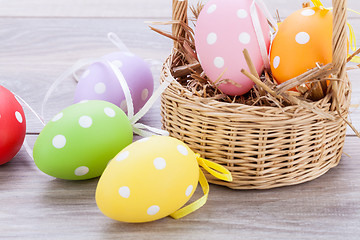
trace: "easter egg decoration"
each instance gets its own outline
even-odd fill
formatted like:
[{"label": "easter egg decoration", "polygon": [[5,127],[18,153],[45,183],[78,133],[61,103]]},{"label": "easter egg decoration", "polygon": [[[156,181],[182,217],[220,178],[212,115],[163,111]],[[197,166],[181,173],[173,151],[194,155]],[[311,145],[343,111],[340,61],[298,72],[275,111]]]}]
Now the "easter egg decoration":
[{"label": "easter egg decoration", "polygon": [[106,61],[109,61],[119,69],[124,77],[130,90],[135,113],[139,111],[148,100],[153,92],[154,83],[151,71],[147,63],[139,57],[129,52],[115,52],[100,58],[98,62],[95,62],[88,67],[86,69],[80,78],[75,91],[74,102],[77,103],[86,100],[101,100],[108,101],[120,107],[123,111],[127,112],[126,101],[124,93],[118,79]]},{"label": "easter egg decoration", "polygon": [[42,130],[35,143],[33,151],[33,155],[35,163],[40,170],[47,174],[57,178],[72,180],[80,180],[93,178],[101,175],[109,161],[120,151],[131,143],[133,139],[132,127],[125,113],[115,105],[105,101],[95,100],[91,100],[69,106],[61,112],[56,115]]},{"label": "easter egg decoration", "polygon": [[300,75],[310,69],[316,67],[316,63],[325,64],[332,62],[332,25],[333,17],[332,12],[324,8],[316,7],[308,7],[296,11],[286,18],[280,25],[277,33],[273,41],[270,54],[270,62],[272,73],[275,79],[279,84]]},{"label": "easter egg decoration", "polygon": [[[166,136],[154,136],[136,141],[121,151],[108,165],[100,179],[96,191],[96,201],[99,208],[106,216],[119,221],[128,222],[144,222],[153,221],[170,215],[175,218],[180,218],[202,206],[206,201],[208,190],[208,185],[205,177],[199,167],[199,163],[213,175],[221,179],[228,181],[232,180],[230,172],[223,167],[214,163],[201,158],[182,142],[174,138]],[[193,204],[180,209],[191,197],[195,191],[198,184],[199,180],[204,188],[205,196]]]},{"label": "easter egg decoration", "polygon": [[[229,95],[241,95],[247,93],[254,85],[253,81],[242,74],[240,70],[243,69],[249,70],[242,53],[245,48],[247,49],[258,73],[260,76],[264,68],[264,57],[268,62],[268,50],[270,43],[270,31],[266,17],[256,3],[254,9],[258,16],[259,28],[263,37],[260,41],[264,43],[261,47],[253,23],[251,5],[254,0],[210,0],[203,8],[196,22],[195,35],[195,45],[199,60],[204,71],[208,77],[212,82],[216,82],[220,80],[230,80],[230,82],[223,83],[219,85],[219,89]],[[265,52],[265,57],[262,56],[262,52]]]},{"label": "easter egg decoration", "polygon": [[24,112],[22,107],[13,94],[9,90],[2,86],[0,86],[0,165],[1,165],[11,160],[18,152],[22,146],[25,138],[26,130],[26,121]]}]

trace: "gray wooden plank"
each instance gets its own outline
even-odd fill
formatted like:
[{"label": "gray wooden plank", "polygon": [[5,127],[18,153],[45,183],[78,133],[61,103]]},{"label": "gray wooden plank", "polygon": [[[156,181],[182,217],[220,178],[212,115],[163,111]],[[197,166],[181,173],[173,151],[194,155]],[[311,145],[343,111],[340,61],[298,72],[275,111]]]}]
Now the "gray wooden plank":
[{"label": "gray wooden plank", "polygon": [[[287,239],[360,239],[360,180],[358,176],[360,169],[358,161],[360,139],[353,137],[347,137],[344,152],[350,156],[344,155],[338,166],[319,178],[310,182],[298,185],[268,190],[259,190],[237,191],[218,186],[211,185],[208,201],[204,207],[180,220],[175,220],[168,218],[145,224],[129,224],[116,222],[102,215],[96,205],[94,198],[97,179],[82,181],[67,181],[52,178],[40,172],[23,149],[11,162],[0,167],[0,189],[1,193],[0,216],[0,227],[1,237],[5,239],[109,239],[121,238],[130,239]],[[30,146],[34,144],[35,136],[28,136]],[[194,199],[201,194],[199,188]]]},{"label": "gray wooden plank", "polygon": [[[212,185],[207,205],[198,211],[180,220],[167,218],[147,224],[127,224],[115,222],[103,216],[97,208],[94,200],[94,196],[97,179],[75,182],[54,179],[40,172],[23,148],[11,162],[0,167],[0,190],[1,194],[0,215],[0,237],[6,239],[113,239],[121,238],[130,239],[265,239],[359,239],[360,208],[359,195],[360,189],[358,157],[360,154],[358,138],[347,136],[343,156],[339,165],[320,178],[304,184],[270,190],[252,191],[235,191],[223,187]],[[143,21],[159,17],[168,18],[168,13],[153,13],[161,10],[160,0],[148,1],[152,3],[147,11],[135,10],[130,6],[140,1],[128,1],[126,8],[120,10],[114,5],[104,10],[100,3],[116,3],[109,0],[101,1],[89,0],[81,15],[78,5],[82,2],[65,0],[58,3],[54,1],[8,1],[0,0],[0,15],[11,18],[0,18],[0,83],[17,92],[38,111],[46,90],[54,79],[79,58],[94,57],[103,55],[115,50],[104,37],[109,30],[120,33],[131,50],[144,58],[154,59],[153,74],[158,79],[161,63],[170,51],[171,45],[170,41],[149,31]],[[70,80],[62,84],[50,101],[46,110],[48,119],[71,102],[74,86]],[[353,83],[353,104],[359,103],[359,71],[350,72],[350,77]],[[144,119],[145,124],[160,126],[158,104]],[[28,132],[40,132],[41,126],[32,115],[28,113]],[[301,1],[291,1],[291,6],[281,5],[281,16],[286,16],[288,9],[296,8],[293,3]],[[135,17],[140,19],[100,19],[104,17],[127,17]],[[357,109],[352,117],[359,124],[360,115]],[[31,148],[37,135],[28,137]],[[50,17],[74,17],[74,19],[39,18]],[[359,29],[360,24],[355,18],[354,29]],[[25,16],[30,18],[12,18],[15,16]],[[87,16],[99,18],[97,19],[83,18]],[[201,196],[198,188],[197,196]]]},{"label": "gray wooden plank", "polygon": [[[353,71],[349,71],[348,74],[352,84],[352,94],[351,103],[352,105],[350,109],[349,119],[357,130],[358,131],[360,131],[360,80],[359,82],[360,76],[360,70],[357,70]],[[350,128],[349,126],[347,129],[347,134],[349,135],[353,135],[354,133]]]},{"label": "gray wooden plank", "polygon": [[[171,50],[172,42],[149,30],[144,19],[124,19],[120,20],[112,19],[50,19],[46,21],[39,19],[4,19],[0,23],[2,44],[0,46],[0,83],[18,94],[33,107],[35,111],[40,112],[42,102],[46,92],[55,79],[79,59],[86,58],[97,58],[114,51],[119,50],[108,41],[106,36],[108,32],[113,31],[119,35],[132,52],[145,59],[151,64],[155,82],[158,83],[162,64]],[[75,83],[71,78],[62,83],[49,100],[45,110],[45,117],[47,121],[58,112],[72,103],[75,87]],[[28,122],[28,132],[38,132],[42,129],[42,125],[30,112],[26,111]],[[155,112],[157,116],[152,122],[160,126],[158,106]]]},{"label": "gray wooden plank", "polygon": [[[150,1],[144,0],[134,0],[130,1],[126,0],[65,0],[60,1],[54,0],[11,0],[13,1],[0,0],[0,16],[5,17],[73,17],[77,18],[82,17],[111,17],[140,18],[171,18],[171,12],[172,0],[155,0]],[[280,17],[285,17],[302,6],[302,4],[306,0],[292,0],[291,3],[287,0],[264,0],[264,2],[268,7],[271,13],[275,15],[276,9],[279,9]],[[360,10],[360,2],[356,0],[348,0],[348,4],[349,8]],[[331,0],[322,0],[324,6],[331,7]],[[190,5],[196,4],[198,0],[189,0]],[[202,2],[208,2],[207,0]]]},{"label": "gray wooden plank", "polygon": [[171,1],[153,0],[155,1],[137,0],[130,1],[124,0],[105,0],[101,1],[97,0],[64,0],[60,1],[54,0],[30,0],[32,1],[17,0],[11,1],[1,0],[0,16],[9,17],[58,17],[129,17],[133,18],[140,17],[140,18],[147,17],[163,17],[171,16]]},{"label": "gray wooden plank", "polygon": [[[162,63],[171,51],[172,41],[149,30],[144,19],[50,19],[46,21],[40,19],[31,19],[17,18],[15,19],[3,19],[0,23],[0,38],[3,42],[0,46],[0,83],[17,93],[29,103],[36,111],[40,113],[42,101],[48,88],[57,77],[79,59],[84,58],[95,58],[117,50],[106,38],[107,32],[112,31],[120,35],[127,46],[136,54],[148,60],[153,64],[152,69],[155,83],[158,83]],[[67,79],[50,98],[45,111],[47,121],[58,112],[72,103],[75,86],[74,80]],[[360,70],[353,70],[348,73],[353,84],[352,103],[358,106],[360,93]],[[28,126],[28,133],[39,133],[43,125],[27,110]],[[146,118],[153,126],[160,127],[159,101]],[[360,109],[355,107],[352,111],[351,118],[356,128],[360,130]],[[355,29],[360,29],[360,19],[351,19]],[[348,128],[348,134],[353,135],[352,131]],[[355,34],[360,38],[360,31]]]}]

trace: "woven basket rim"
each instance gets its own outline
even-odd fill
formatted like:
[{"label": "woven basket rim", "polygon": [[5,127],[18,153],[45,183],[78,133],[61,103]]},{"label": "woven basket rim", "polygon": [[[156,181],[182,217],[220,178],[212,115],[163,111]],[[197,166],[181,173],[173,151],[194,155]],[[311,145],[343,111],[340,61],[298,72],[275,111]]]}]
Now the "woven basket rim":
[{"label": "woven basket rim", "polygon": [[[193,103],[194,99],[198,102],[204,104],[209,105],[213,107],[219,108],[223,107],[236,109],[241,108],[251,108],[257,110],[273,110],[278,109],[285,113],[292,110],[297,109],[295,110],[301,109],[301,112],[305,111],[309,113],[314,114],[313,112],[309,110],[298,105],[291,105],[283,107],[275,106],[268,106],[250,105],[242,103],[235,103],[223,102],[210,98],[201,97],[194,94],[176,80],[171,72],[171,61],[172,57],[175,53],[175,49],[173,49],[172,53],[168,56],[163,65],[163,71],[172,81],[171,85],[175,86],[186,94],[182,94],[181,97],[190,101]],[[310,103],[315,106],[323,106],[327,111],[331,103],[328,101],[331,97],[331,91],[325,97],[317,101],[314,101]],[[349,87],[350,92],[347,92],[346,98],[351,97],[351,87]],[[347,74],[345,78],[347,84],[350,84]],[[337,111],[331,111],[332,115],[337,115]],[[173,89],[168,88],[166,91],[172,91]],[[165,81],[165,79],[161,78],[161,81]],[[349,100],[345,101],[349,103]]]},{"label": "woven basket rim", "polygon": [[[332,114],[338,110],[343,111],[343,104],[347,105],[349,95],[348,90],[350,85],[346,70],[346,61],[347,57],[346,50],[346,6],[346,0],[332,0],[333,10],[333,28],[332,45],[333,57],[332,62],[333,66],[337,71],[333,76],[346,81],[342,82],[330,82],[329,89],[330,89],[322,99],[315,101],[310,101],[305,105],[310,104],[316,108],[325,109]],[[306,101],[300,99],[304,104],[296,104],[297,101],[293,102],[290,106],[268,106],[250,105],[242,103],[238,103],[222,102],[211,97],[198,96],[185,87],[179,83],[172,83],[175,88],[181,90],[181,95],[187,99],[189,98],[208,105],[217,106],[220,104],[224,107],[242,108],[251,107],[254,109],[263,109],[264,111],[278,108],[282,111],[287,111],[294,108],[301,108],[306,109],[306,105],[304,108],[298,105],[304,105]],[[188,8],[188,0],[173,0],[173,20],[177,21],[181,21],[187,24],[188,20],[187,12]],[[171,70],[172,64],[172,60],[171,56],[176,56],[177,52],[179,49],[180,42],[174,41],[173,51],[166,60],[163,66],[166,72],[165,78],[173,78],[168,80],[170,81],[177,80],[172,75]],[[189,38],[182,29],[182,26],[174,24],[173,27],[173,35],[183,38]],[[329,117],[329,114],[320,113],[320,115]],[[310,107],[306,110],[313,112]],[[327,105],[331,105],[329,110]],[[322,112],[316,110],[317,113]]]},{"label": "woven basket rim", "polygon": [[[346,22],[346,0],[333,0],[334,9],[336,13],[334,17],[333,46],[333,66],[338,72],[332,76],[341,81],[332,81],[325,97],[318,101],[281,106],[250,105],[243,103],[222,102],[217,99],[198,95],[172,75],[173,66],[184,63],[178,59],[177,41],[172,52],[163,64],[160,81],[172,83],[161,95],[161,112],[163,128],[168,131],[170,135],[183,141],[192,149],[208,160],[213,161],[227,168],[233,175],[233,182],[225,182],[214,178],[210,174],[206,174],[209,182],[235,189],[266,189],[297,184],[308,181],[320,176],[339,163],[346,136],[346,119],[350,103],[351,93],[351,84],[346,73],[345,65],[346,61],[346,40],[344,34]],[[173,19],[187,22],[187,0],[173,0]],[[187,37],[181,35],[181,29],[175,27],[175,36]]]}]

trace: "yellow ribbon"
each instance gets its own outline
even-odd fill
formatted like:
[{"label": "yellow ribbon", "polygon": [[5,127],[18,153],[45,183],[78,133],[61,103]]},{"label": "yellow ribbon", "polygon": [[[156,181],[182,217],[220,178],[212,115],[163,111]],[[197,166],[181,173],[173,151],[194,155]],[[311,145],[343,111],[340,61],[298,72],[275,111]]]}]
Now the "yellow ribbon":
[{"label": "yellow ribbon", "polygon": [[[206,202],[208,197],[209,191],[209,185],[207,180],[204,174],[200,168],[199,171],[199,182],[202,188],[203,192],[204,195],[199,199],[188,205],[178,210],[170,215],[172,218],[177,219],[181,218],[195,211],[203,206]],[[204,169],[217,178],[227,181],[232,181],[232,176],[230,172],[224,167],[208,160],[206,160],[200,157],[200,154],[196,154],[196,158],[198,162],[198,164],[204,168]]]},{"label": "yellow ribbon", "polygon": [[222,180],[231,182],[233,180],[231,174],[227,169],[220,165],[211,161],[204,159],[200,157],[200,154],[196,154],[197,160],[199,165],[201,166],[208,172],[215,177]]},{"label": "yellow ribbon", "polygon": [[324,6],[320,0],[312,0],[312,4],[313,3],[315,7],[324,7]]},{"label": "yellow ribbon", "polygon": [[[347,25],[349,29],[349,32],[350,46],[353,52],[357,50],[356,45],[356,39],[354,31],[352,25],[348,22],[347,21]],[[324,7],[323,2],[322,4],[321,0],[312,0],[312,4],[313,3],[315,7]],[[354,56],[351,60],[351,62],[358,63],[360,63],[360,57],[358,56]],[[360,15],[360,12],[356,11],[352,9],[347,9],[347,10],[357,14]],[[325,9],[331,10],[334,8],[327,8]],[[348,58],[350,55],[351,54],[348,54]]]}]

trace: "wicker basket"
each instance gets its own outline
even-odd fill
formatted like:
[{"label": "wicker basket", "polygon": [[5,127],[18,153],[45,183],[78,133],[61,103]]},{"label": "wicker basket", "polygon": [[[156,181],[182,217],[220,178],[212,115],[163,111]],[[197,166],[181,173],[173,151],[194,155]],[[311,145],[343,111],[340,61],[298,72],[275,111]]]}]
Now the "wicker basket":
[{"label": "wicker basket", "polygon": [[[332,118],[324,118],[310,110],[297,105],[285,107],[252,106],[234,103],[226,103],[196,96],[176,81],[173,81],[169,88],[162,94],[161,109],[163,128],[169,131],[170,135],[187,143],[192,149],[208,159],[224,166],[231,171],[234,181],[229,183],[215,179],[210,175],[206,175],[210,182],[236,189],[265,189],[296,184],[309,181],[320,176],[339,163],[342,153],[346,131],[346,124],[343,118],[347,118],[350,103],[351,87],[345,70],[346,58],[346,0],[333,0],[334,13],[333,42],[333,59],[337,72],[334,77],[338,78],[344,81],[331,83],[331,91],[321,100],[311,104],[330,114]],[[173,61],[176,56],[176,44],[173,52],[163,65],[161,81],[168,81],[173,80],[172,71]],[[181,12],[174,12],[174,16],[186,17],[187,7],[183,7]],[[187,6],[185,1],[174,1],[174,4],[183,4]]]}]

